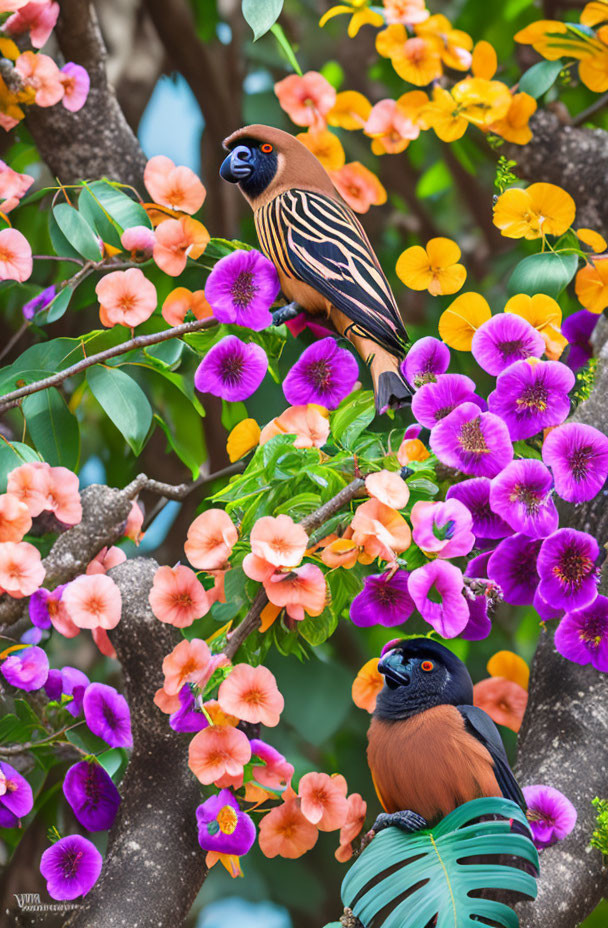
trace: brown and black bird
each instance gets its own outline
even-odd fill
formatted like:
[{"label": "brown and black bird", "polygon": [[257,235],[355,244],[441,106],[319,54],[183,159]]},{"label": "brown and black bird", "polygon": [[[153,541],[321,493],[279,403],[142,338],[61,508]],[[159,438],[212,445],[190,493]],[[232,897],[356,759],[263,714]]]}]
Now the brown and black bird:
[{"label": "brown and black bird", "polygon": [[473,706],[473,685],[465,664],[444,646],[428,638],[415,638],[392,643],[380,660],[378,668],[385,678],[368,732],[368,761],[377,795],[386,813],[379,816],[373,828],[375,833],[391,824],[411,832],[435,824],[458,806],[479,797],[504,796],[526,810],[525,800],[512,772],[498,730],[489,716],[480,708]]},{"label": "brown and black bird", "polygon": [[402,406],[410,400],[412,391],[400,372],[400,362],[407,352],[407,335],[392,292],[372,247],[358,219],[338,193],[326,171],[316,157],[297,139],[283,131],[262,125],[249,125],[235,132],[223,142],[229,153],[220,168],[222,178],[238,185],[253,209],[256,228],[262,251],[276,266],[284,296],[312,314],[325,313],[337,331],[350,341],[370,368],[378,411]]}]

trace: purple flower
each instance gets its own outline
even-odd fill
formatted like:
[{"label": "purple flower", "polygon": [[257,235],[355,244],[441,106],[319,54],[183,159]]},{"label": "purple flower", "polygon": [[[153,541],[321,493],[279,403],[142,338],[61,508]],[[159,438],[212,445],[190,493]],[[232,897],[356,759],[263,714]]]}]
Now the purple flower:
[{"label": "purple flower", "polygon": [[11,812],[0,804],[0,828],[15,828],[19,827],[19,819]]},{"label": "purple flower", "polygon": [[219,853],[241,856],[247,853],[255,841],[256,829],[250,817],[240,809],[238,802],[229,789],[222,789],[218,794],[208,799],[196,809],[199,843],[202,849]]},{"label": "purple flower", "polygon": [[549,471],[542,462],[534,459],[524,459],[511,462],[505,469],[492,480],[490,491],[490,503],[493,510],[500,515],[515,531],[534,538],[548,536],[558,528],[559,518],[552,496],[553,480]]},{"label": "purple flower", "polygon": [[408,588],[415,605],[423,618],[444,638],[452,638],[461,633],[469,621],[469,606],[463,594],[463,574],[457,567],[447,561],[438,559],[412,571],[409,578]]},{"label": "purple flower", "polygon": [[550,432],[543,444],[542,451],[543,461],[552,469],[556,491],[560,497],[570,502],[578,503],[593,499],[601,490],[608,475],[608,438],[601,432],[592,426],[576,422],[572,422],[560,426]]},{"label": "purple flower", "polygon": [[567,359],[565,363],[575,372],[584,367],[593,354],[593,349],[590,338],[599,319],[599,315],[584,309],[571,314],[563,322],[561,328],[562,335],[566,338],[570,346]]},{"label": "purple flower", "polygon": [[29,615],[33,624],[39,628],[43,629],[47,629],[51,627],[51,616],[56,616],[63,592],[67,586],[67,583],[59,586],[52,591],[42,587],[37,590],[31,595],[29,603]]},{"label": "purple flower", "polygon": [[256,783],[275,791],[282,791],[293,777],[294,768],[279,751],[269,744],[259,739],[250,739],[252,758],[259,758],[264,763],[257,766],[253,760],[252,772]]},{"label": "purple flower", "polygon": [[47,881],[47,891],[52,898],[58,900],[72,900],[81,895],[86,895],[96,882],[100,874],[103,861],[100,853],[91,841],[79,835],[72,835],[60,839],[42,854],[40,865],[40,872]]},{"label": "purple flower", "polygon": [[73,697],[72,701],[66,704],[65,708],[75,717],[81,713],[83,704],[84,693],[90,682],[88,677],[80,670],[69,665],[59,670],[50,670],[44,686],[48,698],[59,702],[64,695]]},{"label": "purple flower", "polygon": [[568,415],[570,410],[569,392],[574,385],[575,377],[571,370],[565,365],[557,361],[540,361],[533,359],[516,362],[498,376],[496,388],[488,397],[489,410],[502,418],[508,427],[509,433],[513,440],[522,440],[530,437],[547,427],[561,424]]},{"label": "purple flower", "polygon": [[460,374],[441,374],[435,382],[429,382],[421,386],[412,397],[412,413],[421,425],[428,428],[432,428],[458,406],[467,402],[474,402],[475,382],[468,377]]},{"label": "purple flower", "polygon": [[596,560],[599,554],[598,542],[588,533],[568,528],[561,528],[544,540],[539,551],[537,568],[540,577],[539,594],[554,607],[562,607],[568,611],[582,608],[590,604],[597,596],[597,579]]},{"label": "purple flower", "polygon": [[178,693],[181,705],[180,709],[170,715],[169,720],[170,727],[174,730],[180,732],[197,732],[207,727],[209,724],[203,712],[197,711],[195,707],[196,701],[190,686],[186,683]]},{"label": "purple flower", "polygon": [[69,768],[64,779],[63,790],[66,799],[71,807],[78,822],[87,830],[93,832],[108,830],[113,825],[121,800],[120,795],[111,778],[100,763],[83,760]]},{"label": "purple flower", "polygon": [[472,599],[467,599],[469,611],[469,619],[465,627],[460,633],[460,637],[466,640],[475,641],[484,639],[488,637],[491,631],[492,627],[491,621],[488,615],[487,602],[484,595],[479,595]]},{"label": "purple flower", "polygon": [[230,335],[225,337],[210,349],[199,366],[194,377],[195,386],[202,393],[210,393],[228,401],[240,401],[248,398],[257,390],[265,376],[268,365],[267,357],[262,347],[254,343],[246,344],[235,336]]},{"label": "purple flower", "polygon": [[450,353],[448,347],[441,341],[433,337],[427,336],[416,341],[409,350],[401,366],[401,370],[409,384],[417,389],[424,384],[437,380],[437,376],[446,372],[450,362]]},{"label": "purple flower", "polygon": [[513,458],[513,448],[507,427],[499,417],[490,412],[481,413],[478,406],[470,402],[465,402],[438,423],[432,430],[430,438],[430,447],[444,465],[461,470],[463,473],[475,476],[495,477]]},{"label": "purple flower", "polygon": [[37,627],[33,626],[24,632],[20,637],[20,642],[27,644],[35,645],[39,643],[42,639],[43,634],[41,629]]},{"label": "purple flower", "polygon": [[403,441],[418,438],[423,428],[417,423],[411,423],[405,430],[403,437]]},{"label": "purple flower", "polygon": [[208,278],[205,287],[205,294],[214,312],[215,317],[221,322],[235,324],[249,328],[255,331],[260,331],[272,324],[273,319],[269,309],[278,295],[280,286],[277,273],[273,263],[256,250],[237,250],[218,261]]},{"label": "purple flower", "polygon": [[132,738],[129,707],[124,697],[117,692],[115,688],[101,683],[93,683],[85,690],[83,705],[86,724],[92,732],[104,740],[112,747],[132,747]]},{"label": "purple flower", "polygon": [[37,295],[23,305],[22,310],[23,315],[26,320],[31,321],[37,313],[45,309],[55,297],[56,291],[55,285],[53,284],[43,290]]},{"label": "purple flower", "polygon": [[350,617],[354,624],[360,627],[368,627],[379,625],[390,627],[400,625],[408,619],[414,610],[414,604],[408,590],[408,573],[402,570],[397,570],[392,577],[387,573],[366,576],[364,580],[364,588],[353,600],[350,607]]},{"label": "purple flower", "polygon": [[516,361],[532,357],[540,357],[544,352],[545,346],[544,339],[529,322],[517,315],[509,313],[502,313],[492,317],[481,325],[474,334],[471,349],[473,356],[482,369],[493,376],[498,375]]},{"label": "purple flower", "polygon": [[34,646],[25,648],[21,651],[11,654],[5,659],[0,668],[5,679],[12,685],[26,691],[31,691],[39,689],[44,685],[49,673],[49,663],[46,653],[40,647]]},{"label": "purple flower", "polygon": [[599,594],[591,604],[579,610],[566,613],[556,630],[554,641],[557,651],[569,660],[582,665],[591,664],[597,670],[608,673],[608,598]]},{"label": "purple flower", "polygon": [[335,338],[324,338],[306,348],[283,382],[283,392],[288,402],[292,405],[318,404],[330,409],[335,409],[352,390],[359,374],[357,362],[350,352],[338,346]]},{"label": "purple flower", "polygon": [[497,514],[490,508],[490,491],[491,481],[486,476],[463,481],[449,487],[445,499],[456,499],[463,503],[472,515],[472,529],[477,538],[488,539],[501,538],[513,533],[511,527]]},{"label": "purple flower", "polygon": [[533,607],[540,617],[542,621],[547,621],[563,617],[564,609],[554,607],[541,596],[537,588],[533,602]]},{"label": "purple flower", "polygon": [[513,605],[527,605],[532,604],[539,579],[537,568],[537,557],[542,543],[541,539],[532,539],[519,533],[501,541],[488,560],[488,577],[494,581],[501,589],[505,601]]},{"label": "purple flower", "polygon": [[475,537],[472,531],[472,516],[466,506],[456,498],[442,502],[417,502],[412,509],[411,518],[413,530],[413,539],[420,549],[443,558],[450,558],[469,554],[475,543]]},{"label": "purple flower", "polygon": [[33,807],[33,793],[28,781],[10,765],[4,762],[0,762],[0,806],[19,819],[28,814]]},{"label": "purple flower", "polygon": [[488,567],[489,559],[493,553],[493,548],[492,550],[486,551],[469,560],[466,566],[464,573],[466,577],[481,579],[488,579]]},{"label": "purple flower", "polygon": [[523,793],[528,807],[527,815],[536,848],[543,848],[565,838],[574,828],[577,818],[577,812],[572,803],[557,789],[543,785],[523,786]]}]

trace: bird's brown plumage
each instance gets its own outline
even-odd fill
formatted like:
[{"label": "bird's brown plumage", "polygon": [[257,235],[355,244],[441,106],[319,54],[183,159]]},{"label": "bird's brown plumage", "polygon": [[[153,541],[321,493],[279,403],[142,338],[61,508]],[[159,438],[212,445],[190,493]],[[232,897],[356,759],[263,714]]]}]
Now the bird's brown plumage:
[{"label": "bird's brown plumage", "polygon": [[374,716],[369,727],[367,756],[375,788],[383,808],[389,813],[404,810],[412,810],[425,818],[429,824],[434,824],[461,804],[479,797],[503,795],[494,773],[492,756],[480,741],[466,731],[464,719],[455,706],[440,705],[403,720],[385,721]]}]

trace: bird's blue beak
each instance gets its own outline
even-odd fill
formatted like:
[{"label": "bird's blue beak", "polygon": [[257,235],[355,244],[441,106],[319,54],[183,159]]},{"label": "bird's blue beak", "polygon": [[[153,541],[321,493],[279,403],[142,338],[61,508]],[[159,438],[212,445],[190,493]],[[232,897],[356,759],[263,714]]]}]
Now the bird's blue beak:
[{"label": "bird's blue beak", "polygon": [[387,681],[388,685],[407,686],[411,680],[411,663],[404,660],[402,652],[395,650],[390,650],[380,660],[378,666],[379,672],[384,675]]},{"label": "bird's blue beak", "polygon": [[245,145],[237,145],[224,160],[220,168],[220,176],[225,180],[231,183],[237,183],[247,178],[253,172],[254,168],[251,149]]}]

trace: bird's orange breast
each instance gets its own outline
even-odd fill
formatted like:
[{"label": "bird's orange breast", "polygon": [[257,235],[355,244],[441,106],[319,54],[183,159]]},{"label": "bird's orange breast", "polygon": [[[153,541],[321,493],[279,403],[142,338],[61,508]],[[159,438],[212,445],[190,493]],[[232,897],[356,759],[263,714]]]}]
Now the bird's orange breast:
[{"label": "bird's orange breast", "polygon": [[502,795],[494,774],[492,758],[484,746],[466,730],[463,718],[455,706],[440,706],[425,711],[409,719],[392,722],[373,718],[369,728],[367,756],[375,788],[381,803],[388,813],[408,809],[422,815],[430,824],[438,821],[458,806],[475,798]]}]

